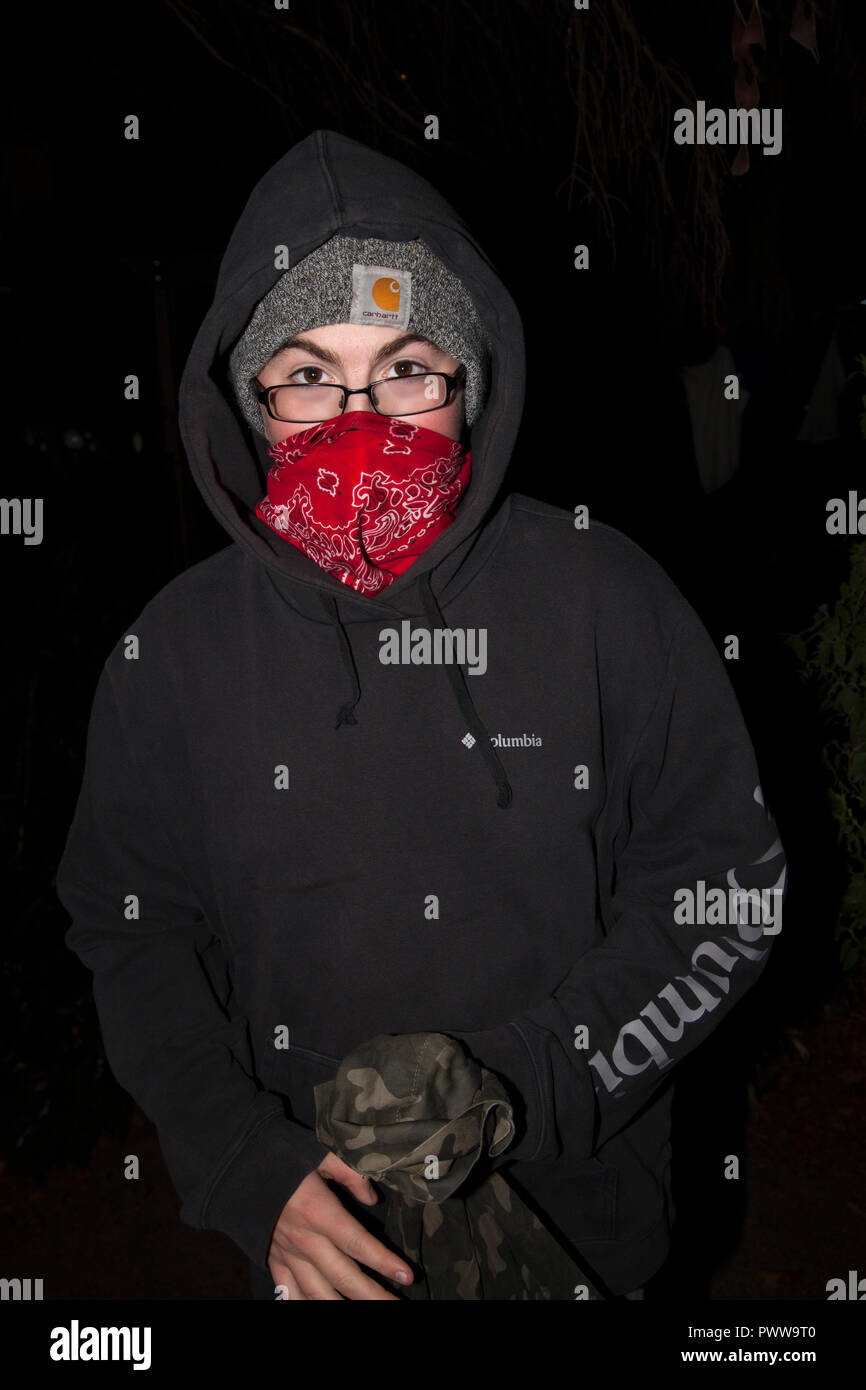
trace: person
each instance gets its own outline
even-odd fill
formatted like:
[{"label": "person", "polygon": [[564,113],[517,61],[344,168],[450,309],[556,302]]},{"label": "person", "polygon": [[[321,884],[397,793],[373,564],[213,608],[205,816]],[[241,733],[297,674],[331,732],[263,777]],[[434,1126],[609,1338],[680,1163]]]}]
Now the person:
[{"label": "person", "polygon": [[[406,1259],[382,1237],[389,1197],[327,1150],[317,1138],[314,1090],[355,1046],[374,1036],[440,1031],[501,1080],[513,1104],[517,1134],[507,1151],[490,1160],[610,1297],[637,1296],[668,1255],[672,1222],[670,1114],[676,1064],[696,1049],[758,979],[780,928],[785,856],[763,797],[755,754],[719,653],[691,607],[655,561],[612,526],[503,488],[524,406],[525,356],[520,312],[496,271],[451,205],[418,173],[346,136],[318,129],[297,144],[259,180],[235,227],[181,381],[180,424],[193,478],[231,543],[169,582],[119,638],[96,684],[81,791],[56,881],[71,922],[66,942],[92,972],[106,1055],[116,1077],[155,1125],[187,1225],[225,1232],[249,1258],[256,1297],[397,1301]],[[562,385],[568,363],[543,350],[532,365],[550,378],[550,409],[562,411],[562,455],[589,469]]]}]

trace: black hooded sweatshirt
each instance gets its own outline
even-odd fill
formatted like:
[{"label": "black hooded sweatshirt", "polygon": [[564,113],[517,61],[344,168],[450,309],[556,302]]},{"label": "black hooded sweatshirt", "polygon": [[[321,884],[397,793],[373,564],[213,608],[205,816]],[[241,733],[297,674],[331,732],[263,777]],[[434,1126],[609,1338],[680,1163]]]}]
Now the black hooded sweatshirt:
[{"label": "black hooded sweatshirt", "polygon": [[[313,1089],[355,1045],[377,1034],[439,1030],[457,1038],[511,1090],[519,1125],[516,1143],[494,1162],[614,1295],[638,1286],[661,1267],[669,1247],[671,1074],[757,980],[778,930],[767,891],[760,912],[731,908],[732,886],[784,889],[784,855],[763,799],[755,756],[722,660],[694,612],[656,562],[614,528],[516,493],[500,497],[524,405],[524,347],[520,313],[487,257],[449,204],[418,174],[347,137],[325,129],[300,141],[259,181],[238,221],[220,268],[215,297],[192,347],[181,384],[180,426],[195,482],[232,543],[168,583],[121,636],[105,663],[94,695],[82,788],[56,883],[73,922],[65,940],[93,973],[95,998],[111,1070],[155,1124],[187,1225],[225,1232],[264,1271],[273,1227],[289,1196],[326,1153],[316,1138]],[[292,265],[335,235],[423,241],[468,288],[492,342],[491,392],[471,435],[472,481],[452,523],[395,582],[372,598],[354,592],[254,517],[271,461],[241,416],[227,376],[227,356],[275,280],[277,248],[287,245]],[[450,663],[433,630],[486,630],[487,670]],[[428,634],[439,662],[385,664],[385,631]]]}]

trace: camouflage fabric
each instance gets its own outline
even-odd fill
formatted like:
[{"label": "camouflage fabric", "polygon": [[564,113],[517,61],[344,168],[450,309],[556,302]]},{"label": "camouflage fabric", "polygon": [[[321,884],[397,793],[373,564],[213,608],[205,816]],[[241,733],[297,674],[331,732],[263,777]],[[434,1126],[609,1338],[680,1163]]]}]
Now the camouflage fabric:
[{"label": "camouflage fabric", "polygon": [[512,1106],[498,1077],[469,1058],[460,1043],[438,1032],[376,1036],[344,1057],[335,1079],[315,1086],[318,1139],[352,1169],[386,1185],[395,1195],[389,1203],[384,1233],[415,1267],[415,1283],[402,1292],[407,1299],[501,1300],[601,1299],[600,1293],[498,1171],[484,1174],[484,1156],[494,1157],[506,1150],[515,1135]]}]

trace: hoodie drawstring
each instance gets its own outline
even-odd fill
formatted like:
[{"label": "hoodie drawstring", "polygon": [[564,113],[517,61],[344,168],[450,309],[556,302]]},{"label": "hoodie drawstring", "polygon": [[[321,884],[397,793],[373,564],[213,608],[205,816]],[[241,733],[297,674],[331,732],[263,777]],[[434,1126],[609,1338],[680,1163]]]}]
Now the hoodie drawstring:
[{"label": "hoodie drawstring", "polygon": [[340,649],[344,663],[353,683],[353,698],[338,708],[335,729],[344,725],[357,725],[354,710],[361,697],[360,681],[349,637],[340,618],[337,603],[335,597],[319,592],[319,596],[329,617],[337,629],[340,639]]},{"label": "hoodie drawstring", "polygon": [[[510,808],[513,798],[513,793],[506,771],[493,746],[486,726],[475,708],[465,674],[461,666],[446,662],[446,674],[458,705],[481,750],[481,755],[486,763],[497,788],[497,806],[502,809]],[[338,708],[336,727],[358,724],[354,711],[361,698],[360,682],[349,636],[340,618],[336,599],[332,596],[319,593],[320,598],[327,614],[339,634],[342,658],[353,683],[353,698]],[[431,627],[447,627],[432,590],[429,571],[420,578],[418,587],[424,609]]]}]

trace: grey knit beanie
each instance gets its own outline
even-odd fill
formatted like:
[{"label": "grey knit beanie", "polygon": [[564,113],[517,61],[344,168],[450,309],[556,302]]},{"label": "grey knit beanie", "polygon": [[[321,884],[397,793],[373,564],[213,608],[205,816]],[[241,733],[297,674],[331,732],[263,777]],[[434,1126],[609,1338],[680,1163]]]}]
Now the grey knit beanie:
[{"label": "grey knit beanie", "polygon": [[406,242],[334,237],[284,273],[258,304],[247,327],[229,357],[229,368],[236,396],[250,428],[268,438],[251,380],[290,337],[307,330],[335,323],[355,323],[398,328],[419,333],[465,365],[465,419],[470,428],[483,408],[487,389],[490,351],[489,340],[466,288],[420,240]]}]

